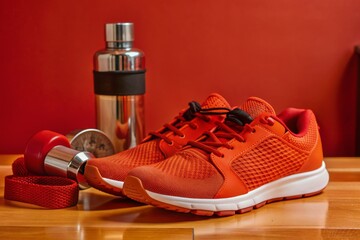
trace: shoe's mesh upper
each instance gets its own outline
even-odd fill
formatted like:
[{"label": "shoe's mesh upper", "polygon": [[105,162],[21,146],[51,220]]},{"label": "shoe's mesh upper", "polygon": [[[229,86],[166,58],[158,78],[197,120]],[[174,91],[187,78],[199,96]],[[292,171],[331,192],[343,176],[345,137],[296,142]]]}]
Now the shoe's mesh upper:
[{"label": "shoe's mesh upper", "polygon": [[[121,163],[121,165],[125,165],[131,167],[133,167],[141,165],[145,165],[157,162],[164,159],[164,155],[158,149],[158,145],[159,141],[158,140],[154,140],[152,141],[146,142],[137,146],[137,147],[122,152],[118,154],[107,157],[103,161],[109,161],[115,164]],[[99,161],[102,161],[100,158]]]},{"label": "shoe's mesh upper", "polygon": [[182,178],[195,179],[203,179],[208,178],[217,173],[214,168],[207,160],[208,156],[201,152],[192,149],[188,149],[180,152],[165,161],[160,162],[157,164],[153,165],[153,167],[158,169],[167,174],[178,177]]},{"label": "shoe's mesh upper", "polygon": [[282,141],[276,137],[272,137],[265,140],[253,149],[233,161],[231,165],[233,170],[242,180],[250,191],[260,186],[275,180],[294,173],[301,167],[308,156],[308,153],[297,150]]},{"label": "shoe's mesh upper", "polygon": [[[138,145],[137,147],[121,152],[117,154],[102,158],[95,158],[88,161],[87,165],[96,166],[99,171],[103,177],[115,180],[119,180],[123,181],[130,170],[135,167],[139,166],[146,165],[158,162],[164,159],[164,156],[158,148],[159,140],[154,140]],[[96,188],[98,186],[91,185]]]}]

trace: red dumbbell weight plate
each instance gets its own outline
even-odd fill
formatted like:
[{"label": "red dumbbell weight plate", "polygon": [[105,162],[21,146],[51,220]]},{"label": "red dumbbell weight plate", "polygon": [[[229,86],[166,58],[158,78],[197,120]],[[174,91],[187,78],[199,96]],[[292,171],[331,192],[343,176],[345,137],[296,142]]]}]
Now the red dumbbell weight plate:
[{"label": "red dumbbell weight plate", "polygon": [[43,130],[35,134],[29,141],[27,145],[25,150],[24,157],[25,164],[28,170],[33,173],[40,175],[46,175],[44,168],[44,161],[46,156],[50,150],[56,146],[61,146],[70,147],[70,143],[66,137],[58,133],[47,130]]}]

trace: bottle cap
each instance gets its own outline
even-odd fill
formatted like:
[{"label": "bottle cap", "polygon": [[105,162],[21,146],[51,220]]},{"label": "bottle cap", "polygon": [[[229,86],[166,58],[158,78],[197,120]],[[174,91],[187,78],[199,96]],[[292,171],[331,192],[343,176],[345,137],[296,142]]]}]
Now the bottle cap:
[{"label": "bottle cap", "polygon": [[105,26],[105,36],[106,42],[132,42],[134,39],[133,23],[107,23]]}]

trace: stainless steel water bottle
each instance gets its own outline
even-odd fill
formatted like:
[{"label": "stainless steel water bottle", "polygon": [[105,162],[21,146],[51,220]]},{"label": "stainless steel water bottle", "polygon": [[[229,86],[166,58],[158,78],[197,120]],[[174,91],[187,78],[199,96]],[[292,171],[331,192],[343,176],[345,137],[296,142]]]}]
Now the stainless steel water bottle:
[{"label": "stainless steel water bottle", "polygon": [[96,97],[96,108],[97,128],[106,133],[113,143],[117,152],[136,146],[144,138],[144,104],[145,82],[145,61],[144,54],[140,49],[133,48],[134,34],[134,28],[133,23],[110,23],[105,25],[105,32],[106,48],[95,53],[94,58],[94,89]]}]

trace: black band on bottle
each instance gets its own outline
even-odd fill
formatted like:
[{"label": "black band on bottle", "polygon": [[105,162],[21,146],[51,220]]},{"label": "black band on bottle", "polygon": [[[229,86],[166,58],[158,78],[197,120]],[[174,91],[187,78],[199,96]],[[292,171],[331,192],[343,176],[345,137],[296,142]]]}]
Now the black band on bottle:
[{"label": "black band on bottle", "polygon": [[145,69],[140,71],[122,72],[102,72],[94,71],[94,88],[95,94],[102,95],[141,95],[145,93]]}]

